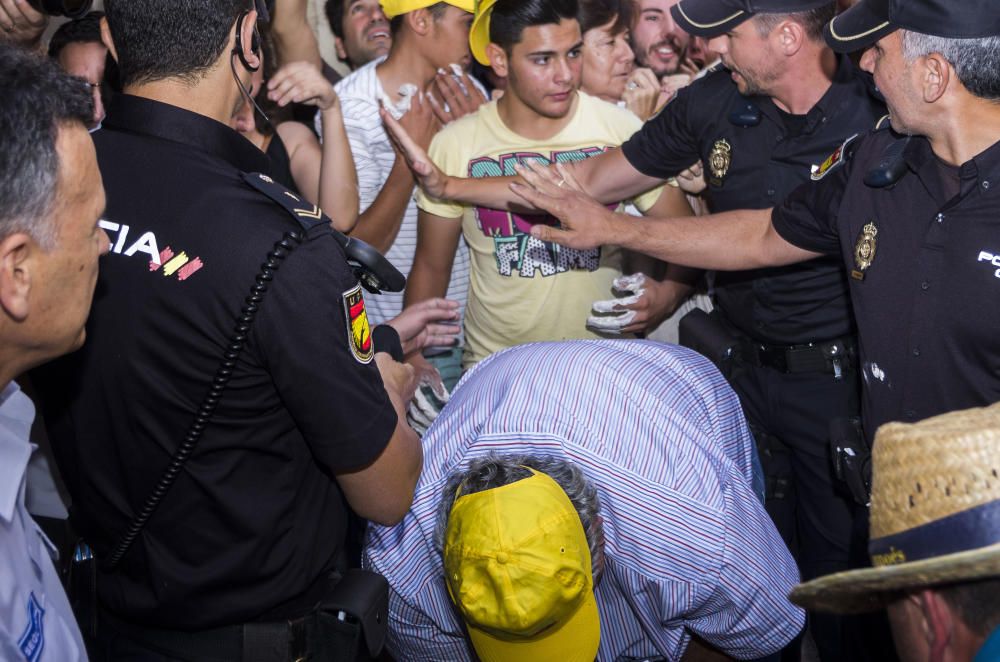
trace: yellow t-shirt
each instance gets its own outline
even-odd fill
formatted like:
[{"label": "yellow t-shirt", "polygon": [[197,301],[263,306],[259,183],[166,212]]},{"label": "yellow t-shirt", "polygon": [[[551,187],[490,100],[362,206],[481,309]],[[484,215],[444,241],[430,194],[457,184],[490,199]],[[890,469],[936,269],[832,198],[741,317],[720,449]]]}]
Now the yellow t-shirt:
[{"label": "yellow t-shirt", "polygon": [[[530,225],[541,222],[554,224],[558,221],[549,215],[524,217],[509,212],[432,199],[420,192],[416,200],[420,209],[437,216],[462,219],[462,232],[471,254],[470,288],[464,323],[466,345],[462,364],[466,369],[495,351],[526,342],[601,337],[584,326],[594,300],[610,299],[612,280],[621,274],[621,253],[617,246],[578,251],[530,237]],[[641,121],[631,112],[581,92],[571,120],[558,134],[541,142],[518,135],[505,126],[498,113],[496,102],[485,104],[477,112],[453,122],[437,134],[428,150],[431,158],[448,176],[483,177],[514,175],[514,163],[535,159],[548,162],[581,160],[619,146],[641,126]],[[659,187],[634,200],[640,211],[650,208],[661,194]]]}]

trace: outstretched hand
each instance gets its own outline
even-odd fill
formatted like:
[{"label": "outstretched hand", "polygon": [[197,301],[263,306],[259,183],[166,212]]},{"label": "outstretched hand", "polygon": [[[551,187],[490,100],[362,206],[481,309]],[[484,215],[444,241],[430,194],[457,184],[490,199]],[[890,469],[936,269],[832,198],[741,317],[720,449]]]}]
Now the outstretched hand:
[{"label": "outstretched hand", "polygon": [[318,107],[322,112],[340,104],[333,87],[313,64],[303,61],[290,63],[280,68],[267,83],[268,98],[282,108],[290,103],[301,103]]},{"label": "outstretched hand", "polygon": [[459,318],[459,302],[442,298],[433,298],[409,306],[387,323],[399,333],[404,355],[433,346],[455,346],[460,328],[457,323]]},{"label": "outstretched hand", "polygon": [[531,234],[536,238],[577,249],[588,249],[614,242],[613,228],[614,216],[607,208],[585,193],[573,174],[562,162],[550,167],[531,161],[527,163],[514,166],[524,183],[510,183],[511,190],[536,208],[543,210],[560,221],[562,229],[540,223],[532,227]]},{"label": "outstretched hand", "polygon": [[447,177],[433,162],[428,155],[425,147],[421,146],[392,114],[382,107],[379,112],[388,134],[397,149],[398,153],[402,155],[413,174],[418,184],[430,197],[443,198]]}]

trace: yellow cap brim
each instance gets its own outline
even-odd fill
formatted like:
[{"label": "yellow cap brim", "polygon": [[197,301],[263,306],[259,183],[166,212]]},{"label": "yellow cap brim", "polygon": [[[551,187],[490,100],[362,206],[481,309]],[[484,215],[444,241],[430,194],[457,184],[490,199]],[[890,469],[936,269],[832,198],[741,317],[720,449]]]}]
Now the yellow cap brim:
[{"label": "yellow cap brim", "polygon": [[[396,16],[400,15],[436,4],[440,0],[380,0],[380,5],[387,18],[391,19]],[[475,9],[475,0],[442,0],[465,11],[473,13]]]},{"label": "yellow cap brim", "polygon": [[481,65],[491,66],[485,49],[490,42],[490,17],[497,0],[482,0],[479,4],[469,35],[470,52]]},{"label": "yellow cap brim", "polygon": [[500,638],[470,625],[468,629],[471,641],[481,662],[523,662],[527,660],[542,662],[557,660],[561,662],[594,662],[600,642],[600,619],[593,590],[589,589],[575,612],[560,626],[545,631],[543,635],[533,638]]}]

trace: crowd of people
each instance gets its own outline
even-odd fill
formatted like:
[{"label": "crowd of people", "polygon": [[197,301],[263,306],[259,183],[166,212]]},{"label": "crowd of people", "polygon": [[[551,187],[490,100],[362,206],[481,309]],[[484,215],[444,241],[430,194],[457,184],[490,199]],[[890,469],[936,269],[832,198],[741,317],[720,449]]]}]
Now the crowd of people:
[{"label": "crowd of people", "polygon": [[324,62],[303,0],[105,0],[96,12],[88,1],[0,0],[0,657],[4,660],[484,660],[1000,661],[1000,319],[988,295],[1000,285],[1000,202],[1000,14],[985,0],[330,0],[323,6],[339,63]]}]

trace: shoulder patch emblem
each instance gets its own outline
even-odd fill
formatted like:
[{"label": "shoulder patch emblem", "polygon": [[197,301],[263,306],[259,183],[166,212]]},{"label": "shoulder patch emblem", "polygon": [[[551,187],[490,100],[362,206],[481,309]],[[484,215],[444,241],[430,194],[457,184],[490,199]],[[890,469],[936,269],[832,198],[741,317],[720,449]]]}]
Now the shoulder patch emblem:
[{"label": "shoulder patch emblem", "polygon": [[349,347],[356,360],[363,364],[370,363],[374,355],[374,348],[369,321],[367,315],[361,285],[358,285],[342,294],[345,313],[347,337]]},{"label": "shoulder patch emblem", "polygon": [[36,662],[40,659],[45,643],[43,619],[45,611],[38,602],[33,591],[31,591],[27,605],[27,625],[18,642],[18,647],[21,653],[28,662]]},{"label": "shoulder patch emblem", "polygon": [[854,134],[848,138],[819,166],[813,165],[811,169],[811,173],[810,177],[812,181],[819,181],[829,173],[834,170],[845,162],[844,156],[847,146],[860,134]]},{"label": "shoulder patch emblem", "polygon": [[731,164],[732,152],[732,146],[724,139],[717,139],[714,144],[709,156],[709,165],[712,178],[712,183],[717,186],[721,186],[723,178],[725,177]]}]

